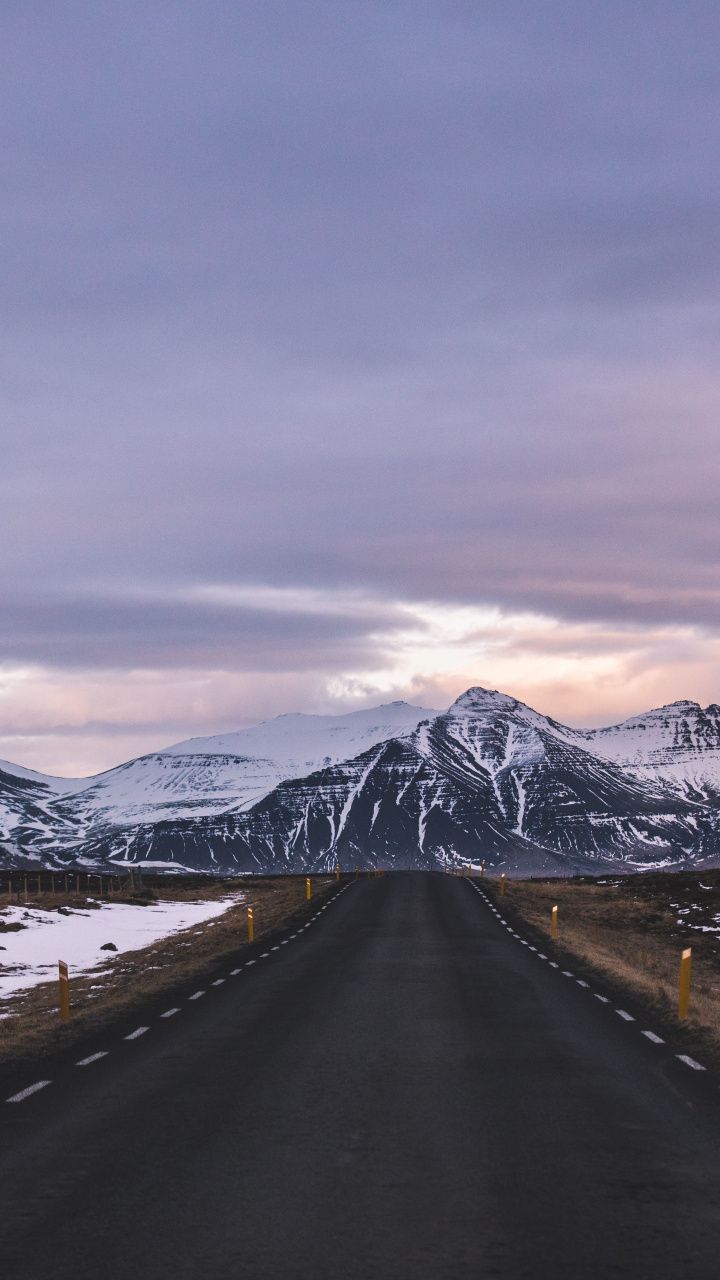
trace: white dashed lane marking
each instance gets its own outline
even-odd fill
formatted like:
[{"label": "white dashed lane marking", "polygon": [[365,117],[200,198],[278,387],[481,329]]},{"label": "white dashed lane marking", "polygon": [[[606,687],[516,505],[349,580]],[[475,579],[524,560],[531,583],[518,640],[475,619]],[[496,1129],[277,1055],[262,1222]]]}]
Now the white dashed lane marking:
[{"label": "white dashed lane marking", "polygon": [[605,1004],[610,1003],[609,998],[603,995],[598,993],[594,993],[594,998]]},{"label": "white dashed lane marking", "polygon": [[615,1011],[621,1018],[628,1022],[636,1021],[634,1017],[624,1010],[617,1008]]},{"label": "white dashed lane marking", "polygon": [[215,986],[216,987],[221,985],[224,984],[225,980],[224,978],[217,978],[219,979],[213,981],[211,985]]},{"label": "white dashed lane marking", "polygon": [[205,992],[204,990],[199,990],[189,997],[189,1001],[194,1001],[204,996]]},{"label": "white dashed lane marking", "polygon": [[704,1071],[707,1069],[690,1056],[682,1054],[677,1054],[676,1057],[687,1066],[697,1071]]},{"label": "white dashed lane marking", "polygon": [[23,1101],[27,1098],[51,1084],[51,1080],[42,1080],[26,1088],[6,1099],[7,1103],[18,1103]]},{"label": "white dashed lane marking", "polygon": [[99,1051],[83,1059],[78,1061],[75,1065],[79,1067],[84,1067],[102,1059],[108,1055],[108,1051]]},{"label": "white dashed lane marking", "polygon": [[654,1044],[664,1044],[665,1042],[661,1037],[657,1036],[654,1032],[648,1030],[644,1030],[640,1033],[644,1036]]},{"label": "white dashed lane marking", "polygon": [[181,1010],[177,1007],[173,1007],[160,1015],[162,1018],[166,1019],[171,1017],[177,1014]]},{"label": "white dashed lane marking", "polygon": [[128,1035],[123,1038],[127,1041],[132,1041],[137,1039],[146,1033],[150,1028],[146,1026],[138,1028]]}]

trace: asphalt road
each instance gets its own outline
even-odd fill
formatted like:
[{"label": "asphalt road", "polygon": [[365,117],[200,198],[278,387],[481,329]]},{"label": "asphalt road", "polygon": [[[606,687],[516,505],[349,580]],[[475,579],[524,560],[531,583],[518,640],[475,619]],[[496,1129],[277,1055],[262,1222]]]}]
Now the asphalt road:
[{"label": "asphalt road", "polygon": [[496,1277],[710,1280],[720,1274],[720,1113],[716,1078],[679,1060],[670,1043],[657,1044],[641,1033],[652,1025],[620,1016],[616,1008],[514,937],[467,880],[416,872],[351,883],[311,924],[271,952],[193,1000],[179,995],[172,1017],[148,1013],[146,1030],[129,1041],[124,1027],[94,1046],[106,1056],[76,1067],[73,1060],[42,1063],[47,1085],[19,1102],[0,1102],[0,1264],[11,1280],[153,1280],[157,1277],[268,1280],[433,1280]]}]

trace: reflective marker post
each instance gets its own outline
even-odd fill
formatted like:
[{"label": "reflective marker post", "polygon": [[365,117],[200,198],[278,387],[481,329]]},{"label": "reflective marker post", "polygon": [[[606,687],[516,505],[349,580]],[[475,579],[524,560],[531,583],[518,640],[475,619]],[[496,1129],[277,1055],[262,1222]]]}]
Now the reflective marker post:
[{"label": "reflective marker post", "polygon": [[550,933],[552,939],[557,939],[558,933],[558,905],[553,905],[551,912],[551,924]]},{"label": "reflective marker post", "polygon": [[312,894],[311,889],[311,878],[307,876],[306,881],[306,900],[310,902]]},{"label": "reflective marker post", "polygon": [[66,962],[59,960],[59,1011],[61,1020],[65,1022],[70,1021],[69,977],[69,970]]},{"label": "reflective marker post", "polygon": [[254,942],[254,916],[252,907],[247,907],[247,917],[248,939],[249,943]]},{"label": "reflective marker post", "polygon": [[679,988],[678,1017],[682,1020],[686,1019],[688,1015],[691,979],[692,951],[689,947],[682,952],[680,965]]},{"label": "reflective marker post", "polygon": [[500,895],[503,896],[505,895],[506,883],[506,873],[502,873],[500,879]]}]

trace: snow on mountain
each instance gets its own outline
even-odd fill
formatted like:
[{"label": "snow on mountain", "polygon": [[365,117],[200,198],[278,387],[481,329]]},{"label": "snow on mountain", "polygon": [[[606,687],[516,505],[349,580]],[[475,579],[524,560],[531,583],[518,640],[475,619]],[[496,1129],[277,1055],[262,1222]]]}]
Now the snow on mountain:
[{"label": "snow on mountain", "polygon": [[[174,821],[116,834],[109,849],[113,858],[180,860],[210,870],[260,871],[265,870],[316,872],[331,869],[338,863],[345,869],[370,866],[430,868],[447,865],[458,857],[481,859],[518,869],[562,873],[564,861],[549,849],[541,849],[505,830],[490,798],[490,813],[480,786],[460,785],[418,750],[413,735],[383,742],[352,760],[339,762],[304,778],[287,780],[252,808],[240,813],[219,815],[192,823]],[[89,843],[82,848],[85,857],[107,856],[108,845]]]},{"label": "snow on mountain", "polygon": [[35,784],[46,789],[50,793],[59,795],[68,793],[86,785],[88,779],[82,778],[60,777],[41,773],[24,767],[5,760],[0,760],[0,773]]},{"label": "snow on mountain", "polygon": [[705,800],[720,804],[720,706],[713,704],[704,709],[696,702],[680,700],[631,718],[617,725],[585,732],[584,736],[594,752],[630,771],[643,780],[656,779],[678,794],[692,800]]},{"label": "snow on mountain", "polygon": [[[208,868],[322,870],[336,865],[441,866],[456,860],[481,861],[516,872],[556,873],[622,865],[630,868],[681,863],[697,849],[712,857],[717,840],[711,817],[692,802],[669,794],[658,780],[640,778],[592,751],[583,732],[565,727],[504,694],[472,688],[445,713],[420,722],[414,732],[385,740],[351,759],[339,760],[304,776],[286,779],[252,806],[192,821],[175,820],[117,832],[112,845],[113,857],[172,860]],[[99,857],[104,846],[93,841],[83,849],[87,857]]]},{"label": "snow on mountain", "polygon": [[97,838],[109,829],[181,818],[194,819],[229,811],[239,811],[259,801],[286,778],[301,776],[349,756],[353,756],[384,739],[411,733],[422,718],[437,714],[399,701],[384,706],[341,716],[286,715],[246,730],[178,743],[165,750],[135,759],[104,773],[72,785],[50,803],[46,828],[36,827],[34,844],[46,848],[56,842],[56,825],[61,824],[63,843],[67,830],[72,830],[74,843]]},{"label": "snow on mountain", "polygon": [[588,749],[582,733],[562,725],[509,696],[482,689],[471,689],[457,700],[445,715],[437,716],[425,733],[425,753],[457,783],[472,777],[487,790],[490,786],[499,824],[515,836],[562,855],[579,867],[583,861],[608,858],[643,862],[648,853],[656,861],[660,845],[686,847],[695,839],[694,814],[680,800],[670,805],[664,788],[655,778],[638,778]]},{"label": "snow on mountain", "polygon": [[21,865],[27,857],[34,858],[43,856],[34,849],[48,842],[56,843],[63,825],[52,812],[52,805],[58,794],[56,785],[67,781],[72,785],[74,781],[49,777],[4,761],[0,765],[0,857],[4,865]]},{"label": "snow on mountain", "polygon": [[247,729],[203,738],[193,738],[164,749],[163,755],[219,755],[272,760],[282,767],[284,777],[302,776],[322,766],[358,755],[368,748],[391,737],[403,736],[413,731],[421,720],[438,715],[436,711],[415,707],[401,700],[377,707],[341,715],[311,715],[300,713],[286,714]]},{"label": "snow on mountain", "polygon": [[218,870],[317,870],[336,865],[443,866],[454,861],[484,861],[511,871],[557,873],[605,868],[702,865],[720,860],[720,708],[681,701],[604,729],[571,729],[498,691],[472,687],[442,715],[400,703],[337,717],[289,715],[235,733],[192,739],[118,767],[58,796],[45,780],[0,773],[0,838],[8,858],[42,858],[57,865],[77,859],[87,864],[135,861]]}]

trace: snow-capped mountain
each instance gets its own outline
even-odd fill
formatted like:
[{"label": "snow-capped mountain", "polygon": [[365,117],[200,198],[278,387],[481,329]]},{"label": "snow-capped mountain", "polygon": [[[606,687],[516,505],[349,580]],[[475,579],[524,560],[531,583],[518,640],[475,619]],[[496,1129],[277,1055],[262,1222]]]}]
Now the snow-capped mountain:
[{"label": "snow-capped mountain", "polygon": [[560,873],[607,868],[679,867],[720,861],[720,709],[681,701],[604,729],[572,729],[497,691],[472,688],[442,714],[398,703],[342,717],[289,715],[237,733],[188,740],[58,792],[55,780],[0,773],[0,814],[4,816],[7,856],[99,865],[130,860],[222,871],[304,870],[375,865],[437,867],[460,861],[486,862],[519,873]]},{"label": "snow-capped mountain", "polygon": [[0,761],[0,865],[21,865],[29,859],[36,860],[44,855],[37,849],[49,840],[54,849],[59,843],[70,842],[77,836],[74,826],[64,831],[62,821],[52,810],[53,803],[64,794],[69,794],[83,780],[59,778],[41,774],[6,761]]},{"label": "snow-capped mountain", "polygon": [[[241,731],[180,742],[160,752],[149,754],[87,779],[55,779],[8,763],[8,795],[5,799],[0,772],[0,843],[8,850],[36,858],[50,855],[59,846],[103,839],[108,832],[171,819],[190,819],[239,811],[257,802],[285,779],[303,775],[356,754],[389,737],[400,737],[413,731],[421,719],[438,714],[400,701],[374,708],[336,716],[288,714]],[[28,811],[33,800],[38,811]]]},{"label": "snow-capped mountain", "polygon": [[697,702],[677,701],[610,727],[587,732],[587,739],[593,750],[643,779],[656,778],[678,794],[693,800],[708,800],[715,804],[720,804],[720,706],[714,703],[703,709]]}]

